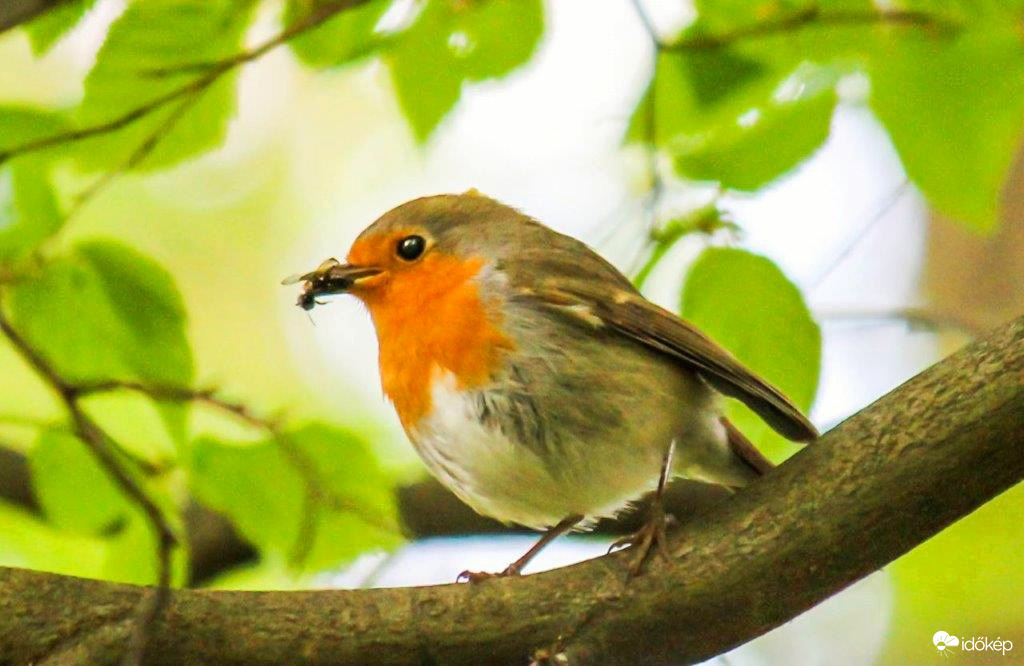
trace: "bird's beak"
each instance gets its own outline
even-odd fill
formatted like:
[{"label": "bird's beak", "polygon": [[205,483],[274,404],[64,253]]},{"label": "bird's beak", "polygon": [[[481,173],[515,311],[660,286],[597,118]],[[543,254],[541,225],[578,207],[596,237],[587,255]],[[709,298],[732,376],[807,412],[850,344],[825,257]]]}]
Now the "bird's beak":
[{"label": "bird's beak", "polygon": [[382,269],[371,266],[359,266],[348,264],[342,264],[332,257],[324,262],[314,271],[287,279],[282,283],[291,285],[302,281],[304,285],[297,304],[304,309],[309,310],[315,306],[317,297],[348,292],[355,285],[360,281],[381,273]]}]

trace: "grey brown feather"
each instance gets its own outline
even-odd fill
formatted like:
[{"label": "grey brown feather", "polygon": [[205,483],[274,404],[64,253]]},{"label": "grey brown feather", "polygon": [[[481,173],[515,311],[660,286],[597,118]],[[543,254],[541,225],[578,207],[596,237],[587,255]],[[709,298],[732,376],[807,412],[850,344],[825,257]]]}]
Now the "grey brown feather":
[{"label": "grey brown feather", "polygon": [[546,281],[545,288],[531,290],[533,297],[561,308],[573,300],[590,311],[608,326],[650,347],[670,356],[696,372],[721,393],[740,400],[754,411],[779,433],[794,441],[811,441],[819,435],[812,423],[779,391],[741,364],[729,353],[687,322],[648,301],[631,289],[600,290],[586,280],[554,278]]}]

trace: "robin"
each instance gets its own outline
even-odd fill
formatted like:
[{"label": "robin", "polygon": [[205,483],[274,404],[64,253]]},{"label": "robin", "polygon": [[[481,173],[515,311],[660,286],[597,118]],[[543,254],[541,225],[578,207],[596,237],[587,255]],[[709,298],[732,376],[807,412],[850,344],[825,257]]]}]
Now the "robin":
[{"label": "robin", "polygon": [[668,479],[677,476],[738,488],[768,471],[773,465],[722,415],[718,393],[740,399],[781,435],[795,441],[812,441],[818,434],[806,417],[783,395],[686,321],[646,300],[618,270],[578,240],[556,232],[512,208],[472,191],[414,199],[386,213],[360,234],[343,264],[331,258],[312,272],[295,279],[306,282],[298,303],[308,311],[322,294],[350,293],[365,303],[377,332],[381,383],[407,435],[430,472],[464,502],[483,515],[545,532],[533,547],[499,574],[463,572],[470,581],[517,574],[550,541],[569,530],[585,528],[601,518],[613,516],[654,490],[648,519],[638,532],[617,543],[637,547],[629,571],[638,572],[653,545],[664,551],[665,516],[660,499]]}]

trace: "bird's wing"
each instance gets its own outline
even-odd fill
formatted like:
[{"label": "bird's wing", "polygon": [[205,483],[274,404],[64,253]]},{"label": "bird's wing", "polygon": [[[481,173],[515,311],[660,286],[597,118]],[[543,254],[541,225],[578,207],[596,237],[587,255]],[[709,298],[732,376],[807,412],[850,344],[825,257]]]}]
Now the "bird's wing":
[{"label": "bird's wing", "polygon": [[520,287],[518,296],[557,310],[590,326],[607,327],[671,357],[700,375],[713,387],[724,394],[739,399],[782,435],[794,441],[810,441],[818,436],[816,429],[789,399],[763,379],[745,367],[728,352],[686,321],[645,299],[633,289],[582,280],[558,279],[546,281],[535,287]]}]

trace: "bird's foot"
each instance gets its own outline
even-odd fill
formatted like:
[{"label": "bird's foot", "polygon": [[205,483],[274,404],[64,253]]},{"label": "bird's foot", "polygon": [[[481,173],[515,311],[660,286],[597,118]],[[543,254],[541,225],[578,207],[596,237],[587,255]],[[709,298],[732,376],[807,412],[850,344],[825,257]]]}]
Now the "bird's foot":
[{"label": "bird's foot", "polygon": [[475,572],[467,570],[460,573],[456,580],[457,583],[465,581],[471,584],[476,584],[487,580],[499,578],[513,577],[521,575],[520,567],[513,564],[507,567],[501,572],[496,573],[486,572]]},{"label": "bird's foot", "polygon": [[633,533],[616,540],[609,548],[609,552],[620,548],[629,547],[634,548],[635,552],[629,563],[629,577],[632,578],[638,575],[651,552],[655,548],[662,559],[669,565],[674,563],[672,556],[667,545],[666,529],[670,525],[675,524],[676,520],[672,515],[666,514],[660,503],[651,504],[648,517],[640,529]]}]

